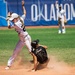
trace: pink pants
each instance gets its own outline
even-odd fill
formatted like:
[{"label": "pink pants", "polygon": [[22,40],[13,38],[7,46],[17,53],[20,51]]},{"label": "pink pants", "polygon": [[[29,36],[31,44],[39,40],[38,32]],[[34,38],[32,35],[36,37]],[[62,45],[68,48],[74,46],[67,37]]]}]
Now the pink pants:
[{"label": "pink pants", "polygon": [[31,38],[28,34],[24,39],[26,39],[24,41],[20,40],[18,42],[14,50],[12,55],[9,59],[7,65],[7,66],[11,66],[13,62],[22,49],[24,46],[25,44],[28,49],[30,53],[31,51]]}]

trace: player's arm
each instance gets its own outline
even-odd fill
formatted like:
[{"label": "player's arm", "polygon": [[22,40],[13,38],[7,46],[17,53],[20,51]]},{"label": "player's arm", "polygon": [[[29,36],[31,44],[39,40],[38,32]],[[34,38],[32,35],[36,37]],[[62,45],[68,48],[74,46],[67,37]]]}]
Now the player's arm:
[{"label": "player's arm", "polygon": [[40,45],[38,46],[41,46],[45,48],[45,49],[49,48],[47,46],[43,45],[38,44]]},{"label": "player's arm", "polygon": [[10,12],[8,12],[6,19],[8,21],[11,15],[10,16]]},{"label": "player's arm", "polygon": [[59,5],[57,0],[55,3],[55,5],[57,10],[59,10]]},{"label": "player's arm", "polygon": [[[55,5],[56,9],[58,14],[59,14],[59,5],[57,0],[55,3]],[[60,26],[60,19],[62,19],[58,17],[58,26]]]},{"label": "player's arm", "polygon": [[64,24],[67,24],[66,14],[64,10]]},{"label": "player's arm", "polygon": [[64,14],[64,19],[66,22],[66,16]]},{"label": "player's arm", "polygon": [[12,24],[12,21],[11,23],[9,19],[7,22],[8,26],[9,29],[14,28],[16,27]]},{"label": "player's arm", "polygon": [[11,15],[11,12],[8,12],[6,20],[7,20],[7,25],[9,29],[11,28],[10,25],[10,20],[9,19]]},{"label": "player's arm", "polygon": [[26,17],[26,10],[24,6],[25,3],[24,0],[22,2],[22,7],[23,13]]},{"label": "player's arm", "polygon": [[36,71],[38,63],[37,58],[34,53],[30,52],[30,53],[33,57],[34,65],[34,69],[33,67],[32,71]]},{"label": "player's arm", "polygon": [[64,20],[66,20],[66,14],[65,10],[63,10],[64,14]]}]

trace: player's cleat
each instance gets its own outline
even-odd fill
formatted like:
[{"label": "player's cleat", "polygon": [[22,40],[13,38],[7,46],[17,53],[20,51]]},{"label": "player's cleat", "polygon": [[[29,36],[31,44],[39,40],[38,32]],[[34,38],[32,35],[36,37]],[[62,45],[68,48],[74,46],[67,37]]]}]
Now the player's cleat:
[{"label": "player's cleat", "polygon": [[61,31],[59,29],[58,34],[61,34]]},{"label": "player's cleat", "polygon": [[10,69],[10,66],[8,66],[4,69],[6,70]]},{"label": "player's cleat", "polygon": [[65,34],[66,32],[64,28],[62,31],[62,34]]},{"label": "player's cleat", "polygon": [[65,32],[62,32],[62,34],[65,34]]},{"label": "player's cleat", "polygon": [[32,70],[32,72],[35,72],[35,70]]}]

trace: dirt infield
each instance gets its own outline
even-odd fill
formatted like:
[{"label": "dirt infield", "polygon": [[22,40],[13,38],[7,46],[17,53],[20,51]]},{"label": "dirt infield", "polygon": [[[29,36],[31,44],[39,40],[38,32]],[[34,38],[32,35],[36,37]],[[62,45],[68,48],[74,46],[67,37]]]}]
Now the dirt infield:
[{"label": "dirt infield", "polygon": [[38,75],[36,74],[41,75],[75,75],[75,67],[69,66],[65,63],[61,61],[62,62],[58,62],[55,58],[54,56],[50,56],[50,61],[49,61],[47,66],[44,67],[44,65],[39,65],[41,66],[37,68],[39,69],[35,72],[32,72],[32,69],[31,71],[33,64],[29,63],[30,62],[24,63],[26,64],[21,63],[21,59],[14,63],[12,67],[10,68],[12,69],[6,70],[5,71],[5,66],[0,66],[0,75]]}]

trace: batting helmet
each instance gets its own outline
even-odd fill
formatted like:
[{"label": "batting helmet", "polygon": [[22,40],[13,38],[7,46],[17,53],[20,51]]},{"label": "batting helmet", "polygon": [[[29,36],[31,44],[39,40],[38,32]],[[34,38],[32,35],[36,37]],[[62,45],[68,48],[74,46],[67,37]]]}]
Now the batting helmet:
[{"label": "batting helmet", "polygon": [[35,40],[31,42],[31,46],[34,48],[36,48],[37,44],[38,46],[39,40],[37,40],[39,39]]}]

